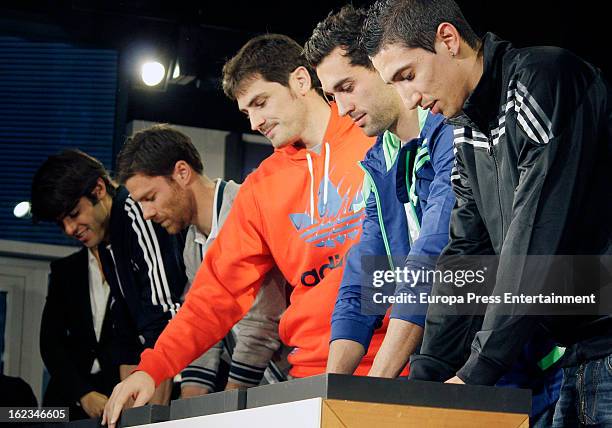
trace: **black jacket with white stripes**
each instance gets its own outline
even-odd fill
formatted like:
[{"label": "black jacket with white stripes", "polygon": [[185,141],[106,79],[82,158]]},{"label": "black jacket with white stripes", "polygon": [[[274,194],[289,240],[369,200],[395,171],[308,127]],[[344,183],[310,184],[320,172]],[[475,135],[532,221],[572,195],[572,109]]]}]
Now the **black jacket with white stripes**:
[{"label": "black jacket with white stripes", "polygon": [[110,243],[98,246],[105,276],[110,286],[112,298],[111,309],[115,328],[120,344],[116,354],[119,364],[138,364],[140,354],[144,348],[153,347],[156,340],[169,321],[176,313],[180,306],[180,298],[187,282],[183,260],[184,235],[170,235],[159,225],[144,219],[141,206],[130,198],[126,188],[119,186],[114,198],[109,222],[110,234]]},{"label": "black jacket with white stripes", "polygon": [[[457,200],[451,218],[450,241],[442,256],[499,255],[493,295],[502,296],[506,293],[532,295],[552,290],[558,294],[599,294],[610,277],[588,277],[590,270],[564,278],[557,285],[548,280],[560,267],[550,265],[551,259],[519,256],[546,255],[591,255],[612,254],[612,184],[609,173],[612,163],[612,92],[598,70],[566,50],[552,47],[516,48],[488,33],[483,41],[484,72],[476,88],[466,101],[461,115],[448,121],[455,126],[455,147],[456,165],[451,176]],[[612,352],[612,317],[592,308],[578,316],[560,316],[541,307],[535,308],[538,316],[525,316],[502,305],[489,305],[484,318],[451,315],[449,306],[435,305],[429,308],[421,354],[411,360],[411,377],[422,379],[443,371],[442,378],[457,375],[469,384],[494,384],[510,367],[539,324],[560,344],[568,347],[565,354],[567,364],[600,358]],[[586,261],[596,271],[601,268],[601,256]],[[434,287],[433,295],[448,293],[442,286]]]}]

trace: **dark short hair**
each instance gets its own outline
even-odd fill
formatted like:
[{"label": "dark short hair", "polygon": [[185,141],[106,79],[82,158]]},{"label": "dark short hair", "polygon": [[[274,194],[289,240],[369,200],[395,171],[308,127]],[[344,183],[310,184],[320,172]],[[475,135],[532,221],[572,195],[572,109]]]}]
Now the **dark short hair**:
[{"label": "dark short hair", "polygon": [[362,66],[373,70],[373,66],[367,54],[363,48],[359,43],[361,28],[367,17],[365,9],[356,9],[350,4],[341,8],[339,12],[335,13],[331,13],[322,21],[318,23],[310,38],[306,43],[304,49],[306,58],[313,67],[317,67],[335,48],[340,47],[345,51],[345,55],[353,66]]},{"label": "dark short hair", "polygon": [[455,0],[378,0],[368,9],[367,18],[363,26],[360,41],[367,54],[372,57],[389,44],[398,43],[410,48],[420,48],[435,53],[435,40],[438,26],[445,21],[454,26],[463,40],[474,49],[478,49],[481,41],[466,20]]},{"label": "dark short hair", "polygon": [[270,82],[275,82],[289,87],[289,76],[296,69],[301,66],[305,67],[308,71],[312,82],[313,89],[317,89],[320,85],[316,75],[304,57],[302,47],[295,41],[288,36],[277,34],[265,34],[251,39],[240,49],[236,55],[225,63],[222,73],[223,77],[223,90],[230,99],[236,99],[236,95],[243,90],[244,84],[259,76]]},{"label": "dark short hair", "polygon": [[117,176],[120,183],[125,183],[128,179],[137,174],[141,174],[153,177],[158,176],[168,177],[172,175],[176,162],[182,160],[189,164],[198,174],[203,174],[203,165],[199,153],[188,136],[167,124],[160,124],[138,131],[128,138],[117,157]]},{"label": "dark short hair", "polygon": [[115,189],[110,178],[109,174],[102,163],[96,159],[79,150],[70,149],[51,156],[39,167],[33,178],[31,192],[31,206],[32,218],[34,222],[43,221],[59,221],[75,208],[81,197],[86,196],[94,205],[99,201],[92,193],[99,178],[103,179],[107,192],[113,197],[115,193]]}]

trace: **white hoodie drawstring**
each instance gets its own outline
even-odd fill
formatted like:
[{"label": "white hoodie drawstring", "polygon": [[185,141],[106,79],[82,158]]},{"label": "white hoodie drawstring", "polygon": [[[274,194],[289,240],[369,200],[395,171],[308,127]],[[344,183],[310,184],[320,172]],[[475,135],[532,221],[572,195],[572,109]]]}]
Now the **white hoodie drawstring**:
[{"label": "white hoodie drawstring", "polygon": [[327,203],[328,193],[329,169],[330,155],[330,148],[329,143],[325,142],[325,150],[324,173],[324,206],[326,207]]},{"label": "white hoodie drawstring", "polygon": [[[324,174],[324,186],[323,199],[324,207],[326,207],[328,198],[329,168],[330,158],[330,148],[329,143],[325,142],[325,147]],[[312,158],[309,152],[306,155],[308,163],[308,167],[310,176],[310,210],[311,224],[314,224],[314,215],[315,211],[314,202],[314,174]]]},{"label": "white hoodie drawstring", "polygon": [[309,153],[306,154],[308,165],[308,167],[310,175],[310,210],[311,224],[314,224],[314,176],[312,159]]}]

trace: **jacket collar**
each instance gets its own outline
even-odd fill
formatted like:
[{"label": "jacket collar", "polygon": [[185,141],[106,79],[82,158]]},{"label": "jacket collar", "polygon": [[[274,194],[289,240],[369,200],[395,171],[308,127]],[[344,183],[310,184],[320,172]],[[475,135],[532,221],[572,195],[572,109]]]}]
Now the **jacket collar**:
[{"label": "jacket collar", "polygon": [[449,119],[447,122],[454,125],[468,126],[475,127],[482,131],[488,130],[489,124],[497,118],[501,101],[503,72],[503,57],[512,47],[511,43],[500,39],[494,33],[487,33],[484,37],[481,49],[483,56],[483,74],[475,89],[469,96],[464,103],[461,115],[455,118]]},{"label": "jacket collar", "polygon": [[80,315],[77,319],[81,320],[84,324],[83,326],[87,332],[88,340],[93,344],[97,342],[94,329],[94,325],[92,317],[93,312],[91,306],[89,280],[89,271],[90,267],[89,258],[89,252],[88,248],[84,247],[76,254],[74,262],[71,267],[73,269],[70,273],[70,278],[74,278],[74,281],[68,282],[74,287],[71,291],[75,299],[79,304],[74,305],[75,311],[79,311]]},{"label": "jacket collar", "polygon": [[124,186],[120,185],[116,189],[112,204],[109,222],[109,241],[104,244],[112,243],[113,237],[113,231],[117,229],[121,230],[123,212],[125,209],[125,202],[129,195],[129,191]]}]

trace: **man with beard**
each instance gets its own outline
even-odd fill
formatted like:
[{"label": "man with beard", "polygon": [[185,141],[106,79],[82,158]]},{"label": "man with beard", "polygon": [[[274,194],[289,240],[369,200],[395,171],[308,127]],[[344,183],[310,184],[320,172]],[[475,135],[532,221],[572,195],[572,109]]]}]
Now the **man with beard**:
[{"label": "man with beard", "polygon": [[[240,186],[232,181],[212,180],[204,174],[203,164],[199,154],[188,136],[168,125],[156,125],[137,132],[126,141],[117,158],[118,180],[126,186],[132,198],[141,204],[144,218],[160,224],[171,234],[177,234],[188,227],[184,253],[184,259],[188,280],[193,283],[195,275],[208,249],[219,233],[229,213]],[[254,386],[261,382],[266,368],[280,345],[278,334],[278,321],[286,306],[284,277],[275,269],[268,274],[252,307],[244,318],[236,324],[225,338],[188,366],[181,373],[181,397],[185,398],[213,392],[223,388],[229,389]],[[277,382],[285,379],[285,375],[276,363],[272,362],[266,375],[266,382]],[[224,368],[229,363],[229,374]]]},{"label": "man with beard", "polygon": [[[377,142],[360,164],[366,172],[365,183],[366,216],[360,241],[350,251],[332,320],[332,332],[328,365],[328,372],[352,373],[367,349],[373,332],[389,305],[372,305],[375,289],[371,281],[363,282],[362,272],[367,259],[381,259],[382,263],[375,262],[377,269],[392,270],[400,266],[418,270],[427,262],[433,264],[448,241],[448,224],[455,199],[450,184],[450,173],[453,165],[452,128],[444,125],[442,116],[406,107],[393,87],[385,84],[358,42],[361,27],[366,17],[365,12],[349,5],[319,23],[305,46],[306,57],[316,69],[324,91],[335,98],[340,114],[350,116],[369,136],[378,136]],[[405,367],[409,357],[420,347],[427,304],[396,303],[392,306],[390,323],[383,343],[368,375],[380,377],[397,377]],[[388,293],[397,296],[408,293],[417,297],[422,293],[428,293],[431,286],[423,277],[420,281],[399,283]],[[369,300],[371,305],[363,305],[364,300]]]},{"label": "man with beard", "polygon": [[[233,325],[247,313],[259,291],[266,274],[276,265],[293,289],[290,304],[280,320],[279,331],[282,342],[295,348],[289,357],[292,377],[303,377],[324,373],[328,355],[331,317],[342,274],[346,252],[359,237],[363,215],[361,192],[363,173],[357,165],[373,143],[349,117],[340,117],[335,103],[328,104],[317,90],[318,81],[303,57],[301,46],[286,36],[269,34],[251,39],[223,68],[224,92],[238,103],[238,108],[249,118],[252,129],[265,135],[276,149],[249,177],[241,187],[223,229],[208,250],[181,311],[159,339],[154,348],[143,352],[138,371],[116,387],[105,409],[103,420],[113,426],[128,398],[134,396],[136,406],[146,403],[155,385],[178,372],[193,359],[226,335]],[[384,324],[373,340],[368,353],[356,371],[366,375],[384,335]]]}]

